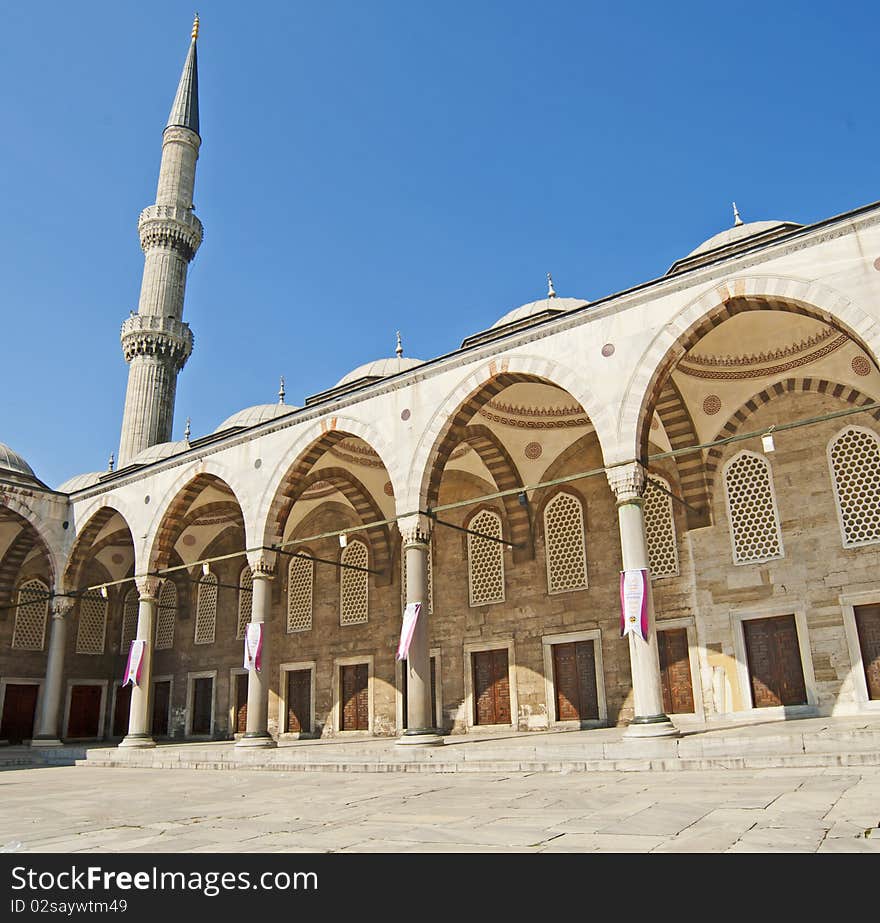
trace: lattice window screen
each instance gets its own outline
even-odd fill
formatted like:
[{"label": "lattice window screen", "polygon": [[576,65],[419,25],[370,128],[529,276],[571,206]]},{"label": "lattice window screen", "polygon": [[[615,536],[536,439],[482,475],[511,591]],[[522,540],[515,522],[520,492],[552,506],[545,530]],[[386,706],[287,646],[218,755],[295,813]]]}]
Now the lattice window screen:
[{"label": "lattice window screen", "polygon": [[[427,556],[428,612],[433,613],[433,559],[432,542],[429,542]],[[401,595],[402,603],[405,607],[406,601],[406,581],[407,577],[406,554],[405,549],[401,550]]]},{"label": "lattice window screen", "polygon": [[860,427],[848,427],[834,438],[827,450],[835,492],[843,543],[843,547],[855,547],[880,541],[880,440],[874,432]]},{"label": "lattice window screen", "polygon": [[44,646],[49,600],[47,585],[35,578],[22,584],[19,589],[11,648],[22,650],[43,650]]},{"label": "lattice window screen", "polygon": [[[363,623],[368,622],[368,574],[364,571],[358,571],[347,568],[341,568],[341,596],[340,625]],[[342,553],[340,562],[361,567],[368,567],[368,550],[366,545],[359,541],[350,541]]]},{"label": "lattice window screen", "polygon": [[313,604],[314,562],[308,559],[295,557],[290,560],[288,571],[288,594],[287,633],[310,630],[312,628]]},{"label": "lattice window screen", "polygon": [[563,492],[554,497],[546,506],[544,512],[544,528],[548,593],[552,594],[587,588],[588,584],[582,502],[574,496]]},{"label": "lattice window screen", "polygon": [[128,653],[131,641],[135,639],[136,635],[139,606],[139,596],[136,589],[130,589],[125,596],[123,606],[120,647],[120,652],[124,654]]},{"label": "lattice window screen", "polygon": [[[475,535],[468,534],[468,562],[470,607],[504,601],[504,579],[503,544]],[[482,510],[468,522],[468,528],[484,535],[502,538],[502,523],[499,515],[488,510]]]},{"label": "lattice window screen", "polygon": [[676,533],[672,503],[672,499],[667,492],[670,488],[668,482],[661,477],[650,475],[644,497],[644,513],[646,537],[649,556],[649,568],[653,579],[679,575],[679,564]]},{"label": "lattice window screen", "polygon": [[103,654],[104,650],[105,640],[107,609],[107,601],[98,592],[89,592],[81,598],[79,608],[79,617],[76,644],[76,652],[84,654]]},{"label": "lattice window screen", "polygon": [[156,620],[155,649],[171,649],[173,645],[177,607],[177,586],[171,579],[164,581],[159,596]]},{"label": "lattice window screen", "polygon": [[729,461],[724,470],[734,563],[739,564],[757,563],[782,557],[784,553],[775,495],[769,462],[763,456],[744,450]]},{"label": "lattice window screen", "polygon": [[216,575],[210,573],[201,577],[199,584],[194,644],[206,644],[213,643],[215,639],[215,632],[218,590],[218,580]]},{"label": "lattice window screen", "polygon": [[252,617],[253,576],[249,566],[245,566],[240,573],[239,584],[238,609],[237,639],[244,639],[246,628]]}]

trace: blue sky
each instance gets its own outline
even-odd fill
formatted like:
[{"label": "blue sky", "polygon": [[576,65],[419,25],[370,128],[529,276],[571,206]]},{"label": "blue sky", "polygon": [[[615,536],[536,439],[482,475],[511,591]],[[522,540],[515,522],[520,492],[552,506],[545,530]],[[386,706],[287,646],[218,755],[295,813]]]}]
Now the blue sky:
[{"label": "blue sky", "polygon": [[[549,270],[559,295],[595,299],[662,275],[672,262],[732,222],[730,201],[736,199],[744,220],[782,219],[810,223],[880,199],[877,120],[876,5],[865,3],[614,3],[501,0],[414,2],[237,3],[213,0],[202,4],[199,50],[202,149],[194,199],[206,239],[191,267],[184,318],[194,330],[195,352],[179,378],[174,436],[180,438],[188,415],[195,435],[208,433],[237,408],[275,401],[279,374],[286,377],[288,403],[299,404],[363,362],[393,354],[396,330],[402,330],[406,355],[427,358],[448,353],[509,310],[544,295]],[[0,147],[0,318],[0,439],[22,454],[51,487],[79,472],[103,469],[118,443],[127,372],[119,345],[119,326],[138,300],[143,263],[135,226],[140,210],[154,201],[164,126],[188,45],[193,3],[6,3],[0,11],[0,113],[6,142]]]}]

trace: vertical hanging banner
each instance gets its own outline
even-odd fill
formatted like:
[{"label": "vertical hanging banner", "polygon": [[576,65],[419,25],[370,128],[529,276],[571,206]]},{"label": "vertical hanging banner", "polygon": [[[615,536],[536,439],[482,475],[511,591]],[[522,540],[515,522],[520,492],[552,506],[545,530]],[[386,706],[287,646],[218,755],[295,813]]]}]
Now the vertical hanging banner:
[{"label": "vertical hanging banner", "polygon": [[252,622],[247,625],[244,647],[244,668],[249,671],[254,669],[258,672],[261,672],[262,666],[263,622],[256,623]]},{"label": "vertical hanging banner", "polygon": [[130,683],[134,685],[139,685],[145,649],[145,640],[133,640],[131,643],[122,683],[123,687]]},{"label": "vertical hanging banner", "polygon": [[621,570],[620,585],[621,611],[620,636],[624,637],[629,633],[638,634],[644,641],[648,641],[648,569]]},{"label": "vertical hanging banner", "polygon": [[422,603],[417,602],[407,604],[404,610],[400,641],[396,657],[399,662],[407,657],[410,645],[417,621],[421,611]]}]

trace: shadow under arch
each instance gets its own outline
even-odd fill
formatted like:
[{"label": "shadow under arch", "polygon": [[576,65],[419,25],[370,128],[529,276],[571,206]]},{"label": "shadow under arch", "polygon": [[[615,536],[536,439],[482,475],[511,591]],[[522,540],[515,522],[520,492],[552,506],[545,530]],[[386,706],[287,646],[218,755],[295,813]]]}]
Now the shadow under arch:
[{"label": "shadow under arch", "polygon": [[11,602],[16,588],[16,577],[26,560],[35,548],[39,548],[41,556],[46,560],[48,581],[51,588],[56,586],[56,562],[53,556],[47,539],[29,519],[22,516],[10,507],[1,508],[0,522],[11,521],[21,526],[19,532],[0,557],[0,605]]},{"label": "shadow under arch", "polygon": [[128,534],[128,541],[133,549],[135,573],[137,566],[137,552],[130,523],[122,511],[115,506],[105,503],[91,513],[82,529],[78,532],[65,567],[62,584],[65,592],[74,593],[82,589],[79,584],[87,567],[97,562],[94,557],[95,540],[109,522],[116,516],[120,518]]}]

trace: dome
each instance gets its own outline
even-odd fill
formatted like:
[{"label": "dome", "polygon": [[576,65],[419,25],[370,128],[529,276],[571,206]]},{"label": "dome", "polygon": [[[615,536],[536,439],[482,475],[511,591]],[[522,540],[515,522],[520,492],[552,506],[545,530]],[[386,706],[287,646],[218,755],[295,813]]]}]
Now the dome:
[{"label": "dome", "polygon": [[384,359],[378,359],[360,366],[350,372],[337,382],[336,387],[354,382],[364,378],[382,378],[391,376],[401,372],[409,370],[422,364],[423,360],[412,358],[406,358],[401,356]]},{"label": "dome", "polygon": [[146,465],[186,451],[191,447],[189,443],[186,439],[173,442],[166,442],[157,444],[149,447],[143,450],[128,461],[123,467],[128,467],[132,465]]},{"label": "dome", "polygon": [[490,329],[494,329],[500,327],[538,315],[548,312],[560,313],[586,306],[589,302],[581,299],[557,297],[553,296],[525,304],[508,312],[495,322]]},{"label": "dome", "polygon": [[791,223],[771,220],[772,221],[758,221],[740,224],[712,236],[688,254],[689,257],[699,255],[717,249],[730,246],[737,243],[744,242],[749,238],[764,234],[771,230],[782,229],[786,230],[800,226]]},{"label": "dome", "polygon": [[213,432],[218,433],[233,428],[254,426],[263,422],[274,419],[299,409],[295,406],[276,402],[272,404],[262,404],[245,408],[233,414],[221,423]]},{"label": "dome", "polygon": [[66,481],[57,488],[57,492],[70,494],[78,490],[84,489],[98,483],[100,477],[107,472],[91,472],[81,474],[74,476]]},{"label": "dome", "polygon": [[7,471],[27,478],[36,479],[36,475],[24,458],[3,443],[0,443],[0,471]]}]

